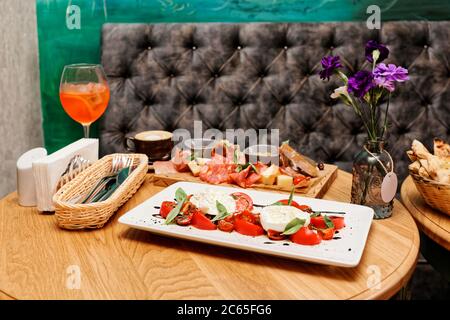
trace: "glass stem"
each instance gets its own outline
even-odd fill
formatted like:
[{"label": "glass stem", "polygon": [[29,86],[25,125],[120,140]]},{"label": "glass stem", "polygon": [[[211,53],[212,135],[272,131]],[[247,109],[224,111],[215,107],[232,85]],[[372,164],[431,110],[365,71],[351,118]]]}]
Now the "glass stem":
[{"label": "glass stem", "polygon": [[83,124],[84,138],[89,138],[89,132],[90,124],[86,124],[88,125]]}]

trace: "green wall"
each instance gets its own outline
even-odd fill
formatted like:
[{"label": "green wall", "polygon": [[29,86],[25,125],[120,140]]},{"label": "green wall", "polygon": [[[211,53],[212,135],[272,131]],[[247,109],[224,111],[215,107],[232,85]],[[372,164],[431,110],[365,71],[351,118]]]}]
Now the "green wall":
[{"label": "green wall", "polygon": [[[82,133],[81,126],[66,115],[61,106],[58,95],[60,75],[65,64],[85,62],[96,63],[100,58],[100,32],[102,24],[106,22],[256,22],[267,21],[274,22],[363,21],[367,19],[366,8],[372,4],[378,4],[382,10],[382,20],[450,20],[450,0],[377,0],[214,0],[37,0],[37,12],[41,93],[45,146],[51,152],[81,137]],[[66,25],[66,10],[68,5],[77,5],[80,9],[80,29],[69,30]],[[97,135],[97,126],[93,125],[91,135]]]}]

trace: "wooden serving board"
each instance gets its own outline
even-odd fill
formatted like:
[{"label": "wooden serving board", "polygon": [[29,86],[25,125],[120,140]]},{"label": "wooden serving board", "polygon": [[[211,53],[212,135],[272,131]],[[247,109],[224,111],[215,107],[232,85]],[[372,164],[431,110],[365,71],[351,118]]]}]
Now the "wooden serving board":
[{"label": "wooden serving board", "polygon": [[[296,193],[309,197],[318,198],[322,198],[336,178],[338,171],[338,167],[334,165],[326,164],[325,163],[324,170],[319,171],[319,177],[312,178],[308,187],[298,188],[294,189]],[[179,172],[181,173],[159,174],[154,174],[153,179],[153,183],[158,186],[166,187],[174,183],[182,181],[202,183],[205,183],[198,177],[193,176],[190,172]],[[266,190],[268,189],[277,192],[283,193],[288,192],[288,193],[292,190],[285,190],[275,185],[255,184],[252,189]],[[224,184],[219,185],[241,188],[239,186],[232,184]]]}]

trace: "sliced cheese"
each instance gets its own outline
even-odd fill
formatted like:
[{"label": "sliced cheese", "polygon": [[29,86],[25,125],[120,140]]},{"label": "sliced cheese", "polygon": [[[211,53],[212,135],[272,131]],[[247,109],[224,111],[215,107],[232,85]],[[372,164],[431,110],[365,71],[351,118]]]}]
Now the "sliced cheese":
[{"label": "sliced cheese", "polygon": [[264,171],[263,172],[261,175],[261,179],[264,185],[272,185],[274,184],[276,179],[279,174],[279,168],[277,165],[273,164],[271,166]]},{"label": "sliced cheese", "polygon": [[198,176],[200,173],[200,167],[195,160],[193,160],[188,163],[188,166],[194,176]]},{"label": "sliced cheese", "polygon": [[208,163],[211,159],[205,158],[197,158],[195,159],[198,165],[202,166]]},{"label": "sliced cheese", "polygon": [[277,185],[282,188],[287,189],[291,189],[293,186],[293,177],[285,175],[279,175],[277,178]]}]

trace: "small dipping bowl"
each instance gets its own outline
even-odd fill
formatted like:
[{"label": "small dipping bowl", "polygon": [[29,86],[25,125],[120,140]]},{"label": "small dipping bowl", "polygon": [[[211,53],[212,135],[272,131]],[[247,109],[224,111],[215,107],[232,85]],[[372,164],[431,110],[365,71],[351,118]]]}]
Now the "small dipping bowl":
[{"label": "small dipping bowl", "polygon": [[276,164],[274,165],[279,165],[279,154],[278,147],[276,146],[264,144],[254,145],[249,147],[244,150],[245,157],[247,162],[254,163],[258,161],[267,165]]},{"label": "small dipping bowl", "polygon": [[211,154],[213,149],[214,149],[216,142],[215,140],[211,139],[203,139],[199,138],[201,139],[189,139],[185,140],[183,146],[185,150],[191,150],[196,158],[211,158]]}]

